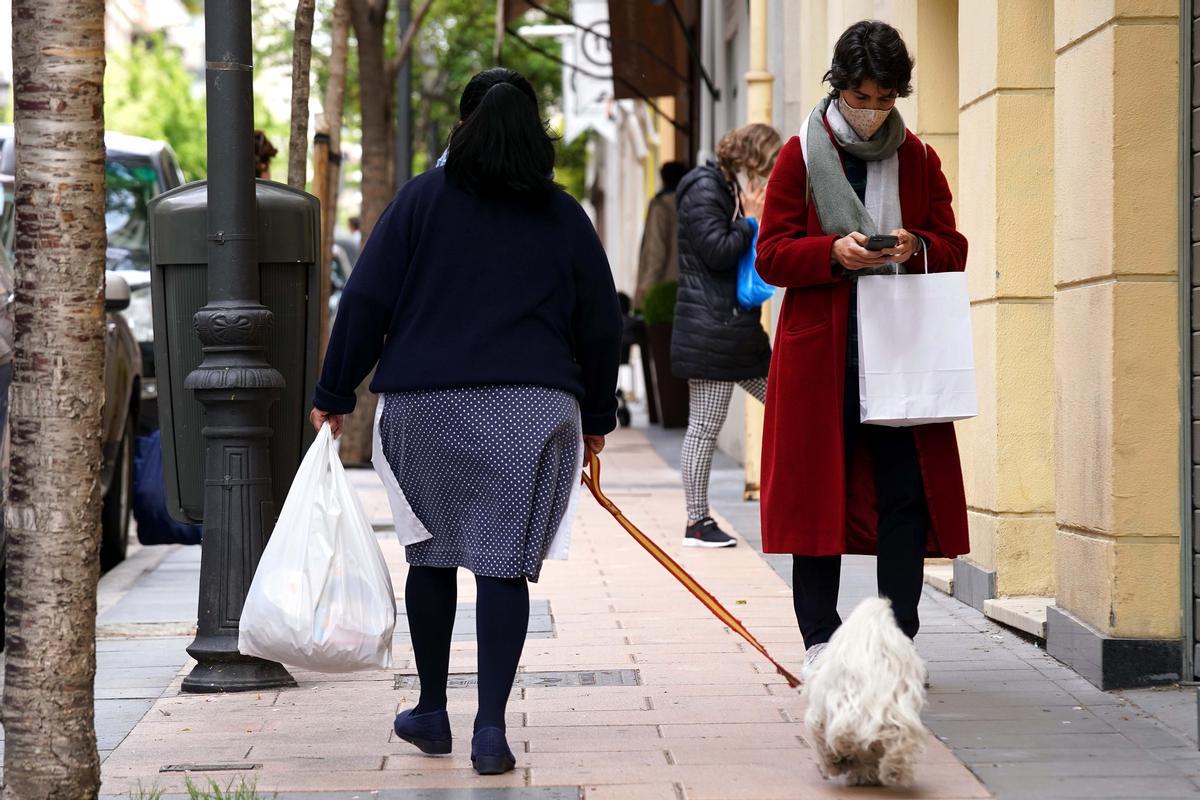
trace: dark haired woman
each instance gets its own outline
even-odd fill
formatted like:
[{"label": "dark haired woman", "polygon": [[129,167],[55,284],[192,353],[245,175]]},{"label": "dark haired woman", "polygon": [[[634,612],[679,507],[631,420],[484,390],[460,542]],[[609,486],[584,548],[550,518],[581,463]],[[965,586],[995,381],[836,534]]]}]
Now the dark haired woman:
[{"label": "dark haired woman", "polygon": [[[787,288],[772,364],[764,433],[762,510],[764,551],[793,554],[794,607],[811,662],[841,623],[837,610],[841,553],[877,554],[878,590],[891,601],[900,627],[911,637],[918,633],[924,557],[961,555],[969,550],[962,474],[952,423],[894,429],[860,424],[855,280],[859,275],[898,271],[957,271],[965,268],[967,243],[955,226],[951,194],[937,154],[906,129],[894,103],[911,92],[912,61],[899,32],[883,22],[867,21],[852,25],[839,39],[828,75],[831,93],[816,106],[800,133],[784,146],[768,187],[758,250],[758,270],[769,283]],[[894,234],[897,246],[879,251],[866,250],[868,234]],[[894,333],[903,342],[903,328]]]},{"label": "dark haired woman", "polygon": [[400,191],[378,221],[343,292],[314,403],[313,423],[340,431],[343,415],[354,411],[356,386],[376,367],[371,389],[385,396],[378,415],[375,461],[388,492],[409,566],[405,600],[420,681],[420,702],[395,718],[396,735],[432,755],[452,752],[446,689],[459,566],[474,572],[477,587],[478,707],[472,744],[472,764],[481,775],[508,772],[516,763],[505,737],[504,714],[528,627],[528,581],[537,581],[545,557],[562,557],[585,446],[597,454],[614,426],[621,323],[610,267],[593,226],[578,204],[553,183],[554,149],[528,81],[516,72],[495,68],[475,76],[464,91],[445,166],[416,177]]},{"label": "dark haired woman", "polygon": [[771,348],[758,310],[743,310],[737,303],[738,263],[751,246],[757,218],[761,215],[764,189],[782,142],[777,130],[765,124],[749,124],[729,132],[717,146],[717,160],[692,169],[680,182],[677,192],[680,279],[671,346],[672,373],[688,380],[690,406],[681,462],[688,517],[683,544],[690,547],[718,548],[736,546],[737,540],[720,529],[709,513],[708,489],[714,450],[736,385],[761,402],[765,400]]}]

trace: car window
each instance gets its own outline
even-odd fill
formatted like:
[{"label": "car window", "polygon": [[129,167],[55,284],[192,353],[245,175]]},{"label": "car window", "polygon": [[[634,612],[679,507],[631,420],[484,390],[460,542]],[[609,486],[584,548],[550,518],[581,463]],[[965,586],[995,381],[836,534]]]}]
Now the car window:
[{"label": "car window", "polygon": [[181,186],[185,181],[185,177],[172,150],[168,147],[163,150],[164,174],[164,178],[165,182],[164,191]]},{"label": "car window", "polygon": [[0,187],[2,194],[0,198],[0,251],[3,251],[5,260],[11,265],[15,250],[15,187],[13,181],[3,181]]},{"label": "car window", "polygon": [[108,238],[108,270],[148,270],[150,266],[149,251],[148,203],[158,192],[158,175],[152,164],[145,159],[110,159],[106,164],[106,226]]}]

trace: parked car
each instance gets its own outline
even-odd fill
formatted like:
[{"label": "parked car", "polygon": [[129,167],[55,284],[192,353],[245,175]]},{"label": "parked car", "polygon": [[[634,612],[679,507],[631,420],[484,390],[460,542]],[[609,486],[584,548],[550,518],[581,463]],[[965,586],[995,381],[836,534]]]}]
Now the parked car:
[{"label": "parked car", "polygon": [[[130,307],[131,291],[128,282],[116,272],[107,272],[105,290],[106,318],[105,341],[105,406],[102,419],[102,465],[100,479],[103,500],[101,545],[98,555],[104,571],[124,560],[129,540],[133,458],[143,380],[140,348],[122,313]],[[11,176],[0,175],[3,196],[0,220],[0,286],[6,287],[0,297],[0,318],[11,318],[10,307],[12,302],[13,186]],[[0,489],[7,485],[9,461],[8,417],[5,412],[0,419]],[[5,400],[0,405],[6,413],[9,373],[0,369],[0,395]],[[0,351],[11,348],[11,326],[0,325]],[[6,553],[2,514],[0,517],[0,572],[2,572]],[[4,585],[0,580],[0,597]]]},{"label": "parked car", "polygon": [[[148,204],[156,195],[184,184],[184,176],[169,143],[111,132],[105,134],[106,156],[106,225],[108,237],[107,269],[125,280],[131,290],[129,304],[123,314],[140,349],[144,372],[141,388],[139,419],[144,430],[157,428],[157,386],[155,380],[150,272]],[[11,126],[0,126],[0,173],[11,175],[15,172],[15,147]]]},{"label": "parked car", "polygon": [[340,300],[341,293],[348,279],[353,266],[353,262],[343,245],[335,243],[332,248],[332,255],[330,269],[330,277],[331,283],[328,314],[330,327],[332,326]]}]

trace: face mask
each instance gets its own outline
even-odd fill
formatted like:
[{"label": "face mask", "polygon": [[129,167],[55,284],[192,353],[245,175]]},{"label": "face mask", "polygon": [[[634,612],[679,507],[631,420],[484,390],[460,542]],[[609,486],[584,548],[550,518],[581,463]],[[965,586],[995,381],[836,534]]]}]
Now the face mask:
[{"label": "face mask", "polygon": [[870,139],[883,125],[890,114],[892,109],[879,110],[875,109],[860,109],[852,107],[843,98],[839,96],[839,109],[843,117],[851,127],[864,141]]}]

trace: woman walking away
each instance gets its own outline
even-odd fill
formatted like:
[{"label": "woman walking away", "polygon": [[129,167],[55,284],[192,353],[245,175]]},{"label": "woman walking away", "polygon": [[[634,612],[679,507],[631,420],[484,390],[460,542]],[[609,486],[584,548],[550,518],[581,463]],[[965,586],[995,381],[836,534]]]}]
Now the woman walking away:
[{"label": "woman walking away", "polygon": [[711,468],[717,438],[726,418],[736,384],[761,402],[765,401],[771,350],[758,309],[746,311],[737,304],[738,263],[753,243],[755,220],[761,215],[765,185],[781,146],[781,137],[771,126],[753,123],[730,132],[719,142],[716,160],[689,171],[677,189],[680,279],[671,347],[673,373],[689,382],[690,412],[681,458],[688,517],[684,546],[713,548],[735,546],[738,541],[721,530],[710,515],[708,493]]},{"label": "woman walking away", "polygon": [[[764,430],[762,512],[764,551],[793,554],[794,605],[811,663],[841,623],[837,610],[841,553],[877,554],[878,591],[890,600],[899,626],[910,638],[916,635],[925,556],[957,556],[969,550],[962,474],[952,423],[894,429],[860,424],[856,284],[858,275],[899,271],[962,271],[966,264],[967,242],[956,228],[948,185],[936,153],[906,129],[894,102],[911,91],[912,60],[898,31],[883,22],[865,21],[851,26],[838,41],[828,75],[831,90],[784,148],[768,188],[758,252],[758,270],[767,282],[787,288],[772,367]],[[895,236],[895,247],[867,250],[869,233]]]},{"label": "woman walking away", "polygon": [[336,435],[355,404],[355,388],[375,368],[371,390],[384,395],[377,422],[376,462],[390,494],[409,568],[405,598],[420,683],[419,704],[395,718],[396,735],[428,754],[450,754],[452,746],[446,691],[459,566],[473,572],[477,583],[478,707],[472,744],[472,764],[481,775],[511,771],[516,763],[505,737],[505,711],[529,623],[528,581],[536,581],[546,557],[561,557],[585,448],[598,454],[614,426],[621,323],[610,267],[592,224],[576,202],[552,182],[555,153],[529,82],[517,72],[494,68],[473,77],[460,98],[460,121],[451,137],[447,163],[410,181],[396,196],[375,227],[344,290],[314,403],[313,424],[330,423]]}]

